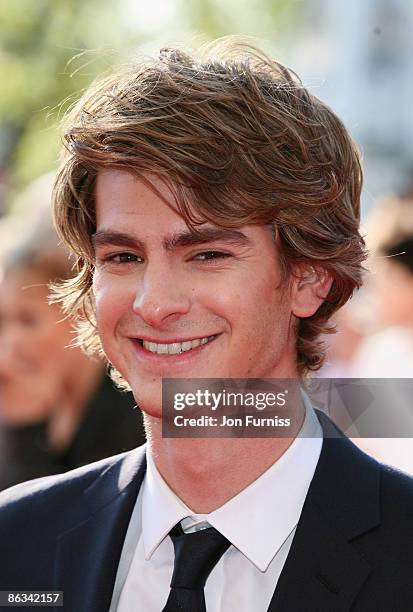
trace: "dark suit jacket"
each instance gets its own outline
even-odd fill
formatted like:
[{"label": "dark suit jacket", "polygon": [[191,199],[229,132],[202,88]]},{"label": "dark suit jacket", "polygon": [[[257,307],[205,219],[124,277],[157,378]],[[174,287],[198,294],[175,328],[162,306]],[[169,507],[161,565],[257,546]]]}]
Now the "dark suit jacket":
[{"label": "dark suit jacket", "polygon": [[48,421],[31,425],[12,428],[0,427],[1,440],[0,471],[0,490],[30,479],[64,472],[115,454],[132,449],[146,442],[141,411],[133,407],[135,402],[131,393],[120,392],[105,373],[101,379],[89,400],[78,428],[68,447],[62,453],[56,453],[48,446],[47,431]]},{"label": "dark suit jacket", "polygon": [[[270,612],[362,611],[405,612],[413,610],[413,479],[382,465],[358,450],[346,437],[325,438],[320,458],[303,509],[291,548],[269,608]],[[0,590],[64,590],[65,612],[106,612],[109,607],[119,560],[131,513],[145,473],[144,446],[134,450],[78,469],[63,475],[47,477],[19,485],[0,494]],[[328,418],[318,413],[326,437],[337,433]],[[136,601],[136,612],[144,612]]]}]

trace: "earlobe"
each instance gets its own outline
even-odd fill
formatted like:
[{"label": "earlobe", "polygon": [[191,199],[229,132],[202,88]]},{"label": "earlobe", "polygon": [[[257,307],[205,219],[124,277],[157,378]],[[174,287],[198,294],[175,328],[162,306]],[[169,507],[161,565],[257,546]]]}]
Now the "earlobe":
[{"label": "earlobe", "polygon": [[308,265],[299,267],[295,272],[293,283],[291,288],[292,304],[292,311],[295,316],[301,318],[305,318],[314,315],[329,293],[333,280],[331,274],[321,266]]}]

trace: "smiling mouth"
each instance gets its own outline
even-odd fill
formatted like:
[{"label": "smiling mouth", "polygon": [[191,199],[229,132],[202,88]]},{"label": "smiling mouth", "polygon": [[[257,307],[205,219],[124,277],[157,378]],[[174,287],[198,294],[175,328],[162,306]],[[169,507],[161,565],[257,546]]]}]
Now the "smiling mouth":
[{"label": "smiling mouth", "polygon": [[218,335],[213,335],[209,336],[181,342],[161,343],[157,343],[140,339],[136,339],[137,341],[143,348],[152,353],[162,355],[178,355],[192,350],[208,343],[215,339]]}]

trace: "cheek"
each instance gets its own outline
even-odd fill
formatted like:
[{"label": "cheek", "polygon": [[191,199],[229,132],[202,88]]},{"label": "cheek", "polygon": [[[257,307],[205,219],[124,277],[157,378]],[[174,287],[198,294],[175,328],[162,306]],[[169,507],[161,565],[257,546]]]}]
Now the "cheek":
[{"label": "cheek", "polygon": [[241,337],[248,338],[255,335],[261,337],[268,333],[272,333],[278,322],[282,322],[288,313],[288,302],[286,290],[279,287],[280,279],[271,270],[266,274],[257,273],[254,278],[250,273],[246,276],[241,274],[231,279],[226,278],[224,282],[216,284],[213,291],[202,294],[202,304],[217,316],[226,320],[234,333]]},{"label": "cheek", "polygon": [[93,293],[95,304],[96,321],[99,333],[103,342],[109,340],[110,336],[114,334],[117,325],[124,315],[132,310],[133,300],[130,290],[123,282],[116,282],[116,279],[112,279],[108,282],[101,276],[96,274],[93,284]]},{"label": "cheek", "polygon": [[67,349],[64,347],[71,342],[72,338],[65,334],[62,335],[58,325],[53,320],[39,329],[35,331],[29,343],[32,354],[36,354],[39,362],[43,363],[54,362],[63,358],[63,354]]},{"label": "cheek", "polygon": [[25,328],[20,341],[20,347],[26,355],[37,355],[39,359],[45,358],[48,348],[55,345],[54,324],[46,320],[39,320],[36,324]]},{"label": "cheek", "polygon": [[16,356],[23,359],[29,367],[35,370],[47,370],[49,366],[53,366],[61,361],[62,355],[62,348],[57,348],[56,336],[53,332],[53,328],[41,326],[43,327],[27,328],[24,333],[24,340],[15,344]]},{"label": "cheek", "polygon": [[235,319],[234,335],[235,343],[234,350],[240,360],[244,354],[244,363],[246,359],[249,365],[253,367],[277,360],[284,351],[289,340],[290,320],[287,297],[277,290],[271,290],[267,287],[255,285],[248,296],[244,296],[240,302]]},{"label": "cheek", "polygon": [[242,297],[240,302],[246,318],[249,322],[249,327],[261,336],[267,333],[271,333],[276,328],[282,326],[286,314],[288,309],[287,298],[284,291],[275,284],[274,278],[270,277],[248,285],[248,289]]}]

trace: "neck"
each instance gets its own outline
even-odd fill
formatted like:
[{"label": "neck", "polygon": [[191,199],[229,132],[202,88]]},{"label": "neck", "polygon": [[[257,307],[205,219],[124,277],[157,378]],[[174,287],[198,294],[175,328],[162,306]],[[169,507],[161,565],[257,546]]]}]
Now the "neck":
[{"label": "neck", "polygon": [[196,514],[206,514],[218,508],[243,490],[260,476],[283,455],[295,438],[303,423],[305,408],[301,405],[297,408],[296,419],[297,424],[291,437],[257,438],[162,438],[162,420],[145,414],[145,423],[149,447],[158,470],[168,485],[181,500]]}]

